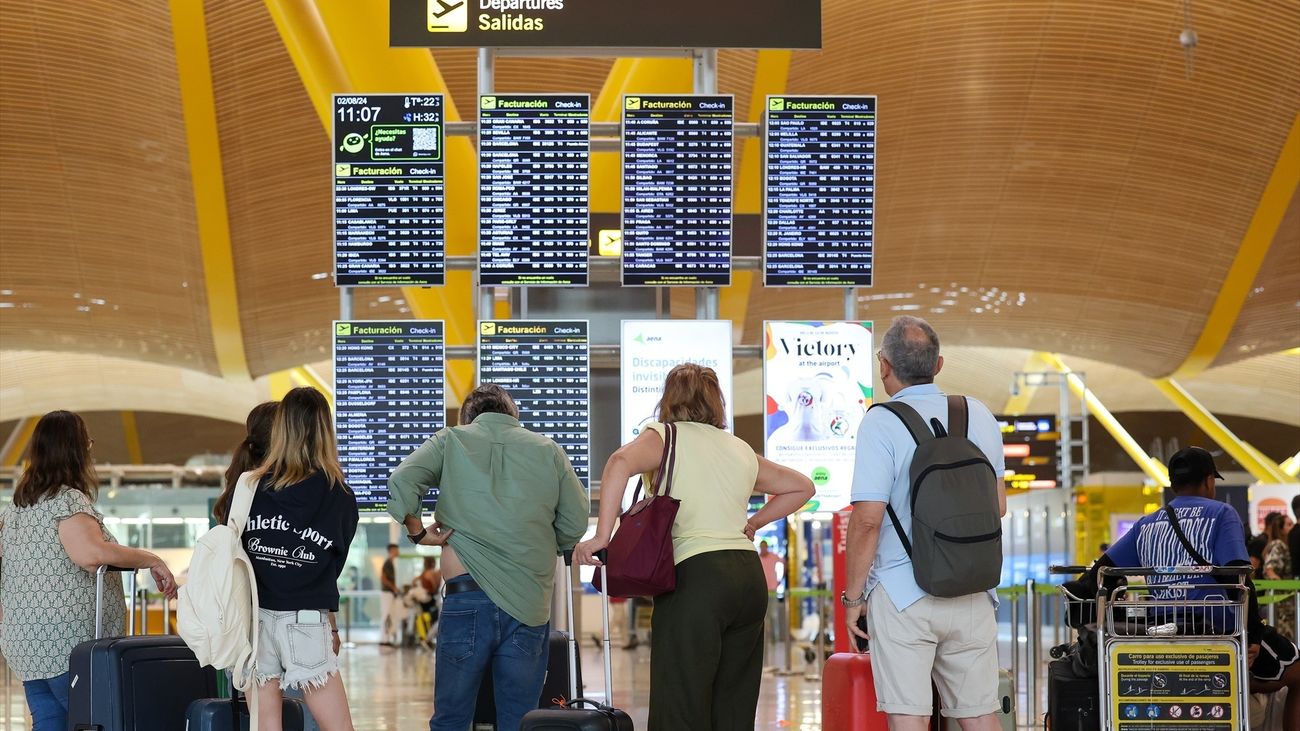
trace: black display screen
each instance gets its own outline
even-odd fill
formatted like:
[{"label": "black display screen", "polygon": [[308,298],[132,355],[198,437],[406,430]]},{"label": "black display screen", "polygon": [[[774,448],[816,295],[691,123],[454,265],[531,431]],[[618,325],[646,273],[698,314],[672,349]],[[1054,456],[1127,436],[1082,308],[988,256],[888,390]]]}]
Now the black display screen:
[{"label": "black display screen", "polygon": [[493,383],[507,390],[519,407],[521,424],[530,430],[551,438],[564,449],[585,488],[589,485],[590,454],[589,355],[588,325],[587,321],[543,321],[510,320],[479,322],[478,373],[480,383]]},{"label": "black display screen", "polygon": [[334,95],[335,277],[338,286],[442,286],[445,272],[444,127],[444,101],[442,95],[371,95]]},{"label": "black display screen", "polygon": [[481,284],[489,286],[587,285],[589,223],[588,219],[589,97],[585,95],[486,95],[479,98],[479,268]]},{"label": "black display screen", "polygon": [[1054,488],[1060,485],[1059,462],[1060,438],[1055,415],[996,416],[1002,436],[1006,472],[1004,476],[1009,489],[1031,489]]},{"label": "black display screen", "polygon": [[661,286],[728,286],[731,278],[733,119],[733,99],[729,96],[624,96],[623,113],[623,239],[622,280],[624,285]]},{"label": "black display screen", "polygon": [[873,236],[875,165],[876,97],[807,97],[769,96],[765,113],[765,162],[764,281],[766,286],[871,286],[873,278]]},{"label": "black display screen", "polygon": [[[427,439],[446,426],[444,325],[443,321],[338,321],[334,323],[335,421],[341,464],[361,510],[385,510],[388,502],[387,479],[400,462]],[[436,489],[426,500],[426,506],[432,510]]]}]

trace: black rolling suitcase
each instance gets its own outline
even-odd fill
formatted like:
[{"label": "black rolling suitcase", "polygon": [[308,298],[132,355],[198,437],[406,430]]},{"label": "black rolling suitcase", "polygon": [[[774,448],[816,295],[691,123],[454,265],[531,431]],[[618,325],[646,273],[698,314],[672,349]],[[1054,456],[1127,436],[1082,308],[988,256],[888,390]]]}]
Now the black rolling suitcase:
[{"label": "black rolling suitcase", "polygon": [[[564,631],[552,630],[549,637],[549,652],[546,675],[537,708],[555,708],[576,696],[571,694],[569,684],[569,672],[570,654],[569,649],[570,635]],[[493,728],[496,721],[496,712],[493,683],[490,663],[481,681],[475,708],[473,723],[475,729]],[[583,685],[580,658],[577,667],[577,687],[580,694]]]},{"label": "black rolling suitcase", "polygon": [[1052,661],[1048,667],[1048,710],[1045,727],[1051,731],[1101,731],[1099,679],[1095,677],[1087,678],[1081,677],[1075,672],[1072,661],[1068,658]]},{"label": "black rolling suitcase", "polygon": [[[181,638],[171,635],[101,638],[104,601],[104,576],[107,571],[123,571],[130,576],[131,600],[128,612],[134,630],[136,584],[134,571],[101,566],[97,574],[96,639],[82,643],[72,650],[69,665],[71,684],[68,715],[70,731],[134,731],[148,729],[185,729],[187,709],[191,701],[217,694],[217,681],[215,669],[202,667]],[[170,611],[164,601],[164,632],[170,632]]]},{"label": "black rolling suitcase", "polygon": [[[520,731],[635,731],[632,719],[624,711],[591,700],[578,697],[576,672],[569,675],[571,701],[561,708],[541,709],[529,712],[522,720]],[[610,653],[609,601],[607,594],[602,593],[602,618],[604,675],[607,700],[612,700],[612,673]],[[568,647],[571,659],[571,667],[577,668],[577,650],[576,631],[572,601],[568,601],[567,615],[570,640]],[[565,583],[568,596],[572,598],[572,552],[568,550],[565,554]],[[604,563],[607,557],[603,551],[598,555],[602,562],[600,569],[603,587],[608,585]]]}]

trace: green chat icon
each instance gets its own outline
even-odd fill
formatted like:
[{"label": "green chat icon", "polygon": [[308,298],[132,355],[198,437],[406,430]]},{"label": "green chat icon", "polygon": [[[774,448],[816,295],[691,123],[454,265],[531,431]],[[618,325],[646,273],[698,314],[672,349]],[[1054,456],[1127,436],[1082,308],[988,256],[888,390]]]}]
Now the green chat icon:
[{"label": "green chat icon", "polygon": [[364,136],[358,133],[348,133],[343,140],[340,149],[349,153],[356,153],[362,150],[365,144],[365,140]]}]

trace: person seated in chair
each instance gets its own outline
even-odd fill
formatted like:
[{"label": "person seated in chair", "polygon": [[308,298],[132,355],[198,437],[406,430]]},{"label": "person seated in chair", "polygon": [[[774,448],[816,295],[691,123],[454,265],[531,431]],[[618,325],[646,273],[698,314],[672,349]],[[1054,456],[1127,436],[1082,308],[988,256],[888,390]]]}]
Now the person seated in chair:
[{"label": "person seated in chair", "polygon": [[[1168,464],[1173,499],[1168,503],[1178,519],[1171,522],[1169,510],[1161,510],[1141,518],[1125,536],[1115,543],[1091,569],[1091,578],[1094,583],[1099,567],[1244,566],[1251,566],[1241,521],[1234,508],[1216,499],[1216,479],[1222,479],[1209,452],[1197,447],[1189,447],[1174,454]],[[1272,693],[1287,687],[1288,696],[1283,715],[1286,729],[1300,729],[1300,653],[1294,643],[1263,622],[1253,582],[1248,578],[1249,607],[1246,618],[1251,693]],[[1211,589],[1184,588],[1189,584],[1222,583],[1210,573],[1198,576],[1164,575],[1147,577],[1148,584],[1179,584],[1180,588],[1153,589],[1152,595],[1160,599],[1175,592],[1186,592],[1188,599],[1203,598]]]}]

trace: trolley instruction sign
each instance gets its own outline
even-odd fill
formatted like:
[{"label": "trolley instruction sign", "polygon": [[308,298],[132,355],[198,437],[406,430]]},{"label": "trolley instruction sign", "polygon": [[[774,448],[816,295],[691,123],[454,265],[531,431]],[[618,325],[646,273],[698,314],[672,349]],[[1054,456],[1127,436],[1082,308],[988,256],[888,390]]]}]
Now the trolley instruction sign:
[{"label": "trolley instruction sign", "polygon": [[1113,693],[1110,710],[1116,731],[1131,731],[1157,729],[1164,731],[1224,731],[1238,728],[1240,709],[1236,708],[1239,682],[1235,644],[1229,641],[1221,642],[1171,643],[1146,641],[1112,643],[1108,649]]},{"label": "trolley instruction sign", "polygon": [[335,282],[339,286],[436,286],[444,284],[445,255],[444,142],[444,102],[442,94],[334,95],[333,144]]}]

